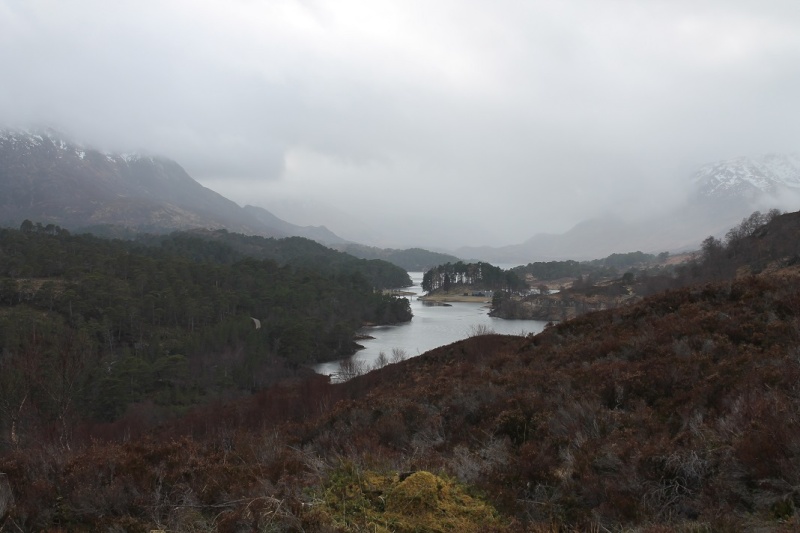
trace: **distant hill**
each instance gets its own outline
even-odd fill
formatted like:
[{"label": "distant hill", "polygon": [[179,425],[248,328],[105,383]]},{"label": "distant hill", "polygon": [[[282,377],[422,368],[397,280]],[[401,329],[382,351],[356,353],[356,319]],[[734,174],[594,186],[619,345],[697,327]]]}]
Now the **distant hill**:
[{"label": "distant hill", "polygon": [[431,251],[419,248],[401,249],[385,249],[352,243],[346,243],[334,247],[353,256],[368,259],[382,259],[398,266],[410,272],[424,272],[435,266],[447,263],[454,263],[460,261],[458,257],[448,254]]},{"label": "distant hill", "polygon": [[[341,275],[361,275],[375,288],[397,288],[410,286],[412,282],[406,271],[396,265],[381,259],[362,259],[327,247],[319,243],[303,237],[292,237],[277,239],[231,233],[224,230],[212,230],[196,229],[184,232],[176,232],[166,236],[140,237],[138,242],[155,243],[173,252],[186,254],[193,260],[211,261],[230,264],[247,257],[262,260],[269,260],[281,265],[285,265]],[[209,246],[197,246],[197,240],[207,241]]]},{"label": "distant hill", "polygon": [[455,253],[464,257],[475,257],[496,263],[526,264],[537,261],[568,260],[589,260],[607,256],[613,253],[624,253],[638,251],[655,254],[665,251],[676,252],[698,248],[701,241],[707,236],[722,234],[752,211],[746,204],[742,203],[735,207],[694,203],[672,213],[636,223],[627,222],[613,215],[587,220],[578,224],[563,234],[538,234],[520,244],[501,247],[465,247],[457,249]]},{"label": "distant hill", "polygon": [[324,226],[300,226],[284,221],[265,209],[260,207],[250,205],[246,205],[243,210],[252,216],[266,227],[282,232],[290,236],[303,237],[330,246],[345,244],[349,242],[329,230]]},{"label": "distant hill", "polygon": [[[620,307],[668,289],[675,289],[698,283],[723,281],[737,277],[785,268],[800,263],[800,212],[781,214],[778,209],[765,213],[755,212],[727,231],[723,240],[711,236],[704,240],[699,251],[687,255],[687,260],[680,263],[640,264],[638,268],[629,268],[625,274],[617,270],[597,268],[608,260],[579,263],[574,261],[535,263],[513,269],[519,274],[529,274],[536,280],[554,279],[549,274],[572,278],[559,280],[564,285],[559,292],[540,291],[521,297],[504,293],[494,300],[491,315],[508,319],[564,320],[592,311]],[[645,254],[626,254],[632,259],[638,256],[645,260]],[[616,259],[624,259],[625,255],[617,254]]]},{"label": "distant hill", "polygon": [[493,262],[526,264],[530,262],[573,259],[586,260],[604,257],[612,253],[639,251],[656,254],[664,251],[677,252],[698,248],[702,240],[710,235],[720,237],[730,228],[757,209],[764,211],[774,207],[791,210],[800,208],[800,155],[771,154],[754,158],[743,157],[714,163],[700,167],[690,178],[692,191],[685,205],[669,213],[633,222],[629,222],[613,215],[589,219],[578,224],[563,234],[537,234],[520,244],[501,247],[463,247],[455,251],[456,255]]},{"label": "distant hill", "polygon": [[282,220],[263,209],[251,206],[245,208],[198,183],[176,162],[166,158],[136,154],[107,154],[80,145],[51,130],[32,132],[3,129],[0,133],[0,222],[16,228],[24,219],[56,224],[73,230],[84,228],[96,229],[101,233],[122,234],[126,231],[160,233],[193,228],[225,229],[233,232],[268,237],[302,236],[327,244],[345,242],[326,228],[300,227]]}]

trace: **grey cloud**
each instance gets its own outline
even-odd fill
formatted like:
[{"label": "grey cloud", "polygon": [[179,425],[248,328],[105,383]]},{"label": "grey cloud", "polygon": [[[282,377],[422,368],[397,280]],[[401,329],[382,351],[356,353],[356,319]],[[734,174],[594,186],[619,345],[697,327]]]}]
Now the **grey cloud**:
[{"label": "grey cloud", "polygon": [[155,2],[76,0],[72,2],[11,0],[0,5],[0,118],[11,124],[48,123],[106,150],[158,152],[178,160],[193,176],[240,203],[299,198],[355,209],[373,225],[385,224],[385,241],[412,244],[417,239],[448,245],[518,242],[540,231],[560,231],[585,218],[611,209],[633,216],[682,200],[689,170],[708,161],[740,155],[800,150],[798,90],[800,86],[800,21],[793,2],[588,1],[412,2],[371,1],[193,2],[178,0]]}]

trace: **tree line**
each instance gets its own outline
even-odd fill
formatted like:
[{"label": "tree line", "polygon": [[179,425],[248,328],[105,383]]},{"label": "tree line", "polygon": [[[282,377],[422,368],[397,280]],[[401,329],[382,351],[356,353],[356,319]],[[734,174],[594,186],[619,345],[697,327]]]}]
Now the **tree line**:
[{"label": "tree line", "polygon": [[456,286],[462,286],[485,290],[502,290],[515,291],[527,289],[527,285],[512,270],[505,271],[498,267],[485,262],[467,263],[461,261],[454,263],[446,263],[433,268],[425,272],[421,285],[424,291],[431,292],[442,290],[447,291]]},{"label": "tree line", "polygon": [[114,420],[135,405],[148,402],[174,413],[211,398],[243,394],[266,387],[302,365],[343,357],[354,352],[353,334],[365,322],[384,324],[411,320],[409,300],[382,294],[361,271],[312,262],[298,266],[243,256],[222,239],[212,241],[180,234],[159,239],[159,244],[102,239],[89,235],[0,229],[0,423],[6,444],[20,442],[24,435],[48,428],[67,443],[70,429],[80,420]]},{"label": "tree line", "polygon": [[617,277],[626,271],[640,271],[649,269],[661,263],[669,256],[669,252],[663,252],[657,255],[637,251],[625,253],[614,253],[604,258],[588,261],[581,261],[571,260],[534,262],[511,269],[520,277],[524,278],[529,275],[539,281],[550,281],[565,278],[591,278],[596,279]]}]

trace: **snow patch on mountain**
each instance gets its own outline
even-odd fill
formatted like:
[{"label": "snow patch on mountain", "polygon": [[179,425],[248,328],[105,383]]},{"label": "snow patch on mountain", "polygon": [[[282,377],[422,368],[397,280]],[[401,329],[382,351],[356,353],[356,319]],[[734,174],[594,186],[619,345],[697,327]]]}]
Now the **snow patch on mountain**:
[{"label": "snow patch on mountain", "polygon": [[768,154],[757,157],[739,157],[734,159],[712,163],[701,167],[692,177],[699,197],[709,199],[738,198],[754,200],[764,195],[778,195],[787,189],[800,190],[800,154]]},{"label": "snow patch on mountain", "polygon": [[88,152],[102,155],[108,162],[114,164],[135,162],[144,160],[154,162],[156,158],[138,153],[128,153],[120,154],[109,152],[101,152],[67,139],[63,134],[52,128],[30,130],[10,129],[0,129],[0,147],[9,146],[18,149],[22,147],[32,148],[48,147],[58,150],[63,155],[73,156],[84,161]]}]

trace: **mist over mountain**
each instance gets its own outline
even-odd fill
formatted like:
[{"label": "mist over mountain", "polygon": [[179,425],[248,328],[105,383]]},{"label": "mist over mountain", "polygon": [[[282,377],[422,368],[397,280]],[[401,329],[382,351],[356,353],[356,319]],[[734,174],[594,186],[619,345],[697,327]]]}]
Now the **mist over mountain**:
[{"label": "mist over mountain", "polygon": [[[250,205],[243,207],[195,181],[177,162],[160,156],[106,153],[77,144],[54,130],[33,131],[3,130],[0,134],[0,222],[16,227],[25,219],[77,229],[82,228],[123,227],[133,231],[159,233],[192,228],[223,229],[242,234],[275,237],[301,236],[364,257],[396,258],[396,265],[417,266],[437,261],[437,255],[401,257],[398,250],[360,247],[323,226],[303,226],[292,224],[261,207]],[[583,260],[632,251],[653,252],[695,250],[707,235],[719,236],[754,210],[794,209],[800,199],[800,157],[796,154],[770,154],[757,157],[740,157],[704,165],[689,177],[690,192],[684,205],[662,214],[632,221],[612,213],[582,221],[563,234],[537,233],[522,243],[503,247],[485,246],[461,247],[440,258],[457,257],[500,263],[525,263],[533,261],[570,259]],[[371,228],[380,231],[380,219]]]},{"label": "mist over mountain", "polygon": [[200,228],[273,238],[303,237],[363,259],[383,259],[407,269],[417,270],[457,258],[420,249],[399,250],[362,246],[342,238],[324,226],[302,226],[290,223],[262,207],[249,205],[243,207],[195,181],[178,163],[168,158],[139,154],[104,153],[75,143],[53,129],[33,131],[0,130],[0,223],[17,228],[25,219],[115,237],[130,237],[140,232],[159,233]]},{"label": "mist over mountain", "polygon": [[800,157],[795,154],[770,154],[757,157],[743,157],[707,164],[695,171],[690,178],[690,193],[685,204],[667,213],[630,222],[613,214],[582,221],[563,234],[536,234],[520,244],[501,247],[462,247],[455,251],[456,255],[503,263],[526,263],[532,261],[561,260],[565,259],[586,260],[617,253],[640,251],[648,253],[673,252],[698,248],[701,241],[708,236],[720,237],[731,227],[755,210],[782,209],[796,209],[800,198]]},{"label": "mist over mountain", "polygon": [[729,199],[747,200],[758,202],[769,196],[778,201],[783,196],[800,192],[800,154],[768,154],[757,157],[742,157],[708,164],[699,169],[693,176],[696,197],[701,200],[719,201]]},{"label": "mist over mountain", "polygon": [[327,244],[346,242],[325,228],[297,226],[282,220],[263,209],[251,206],[243,207],[198,183],[176,161],[158,156],[105,153],[75,143],[56,131],[50,129],[36,131],[0,130],[0,222],[14,226],[27,219],[78,229],[86,227],[121,226],[132,230],[159,233],[192,228],[225,229],[233,232],[268,237],[301,236]]},{"label": "mist over mountain", "polygon": [[335,234],[324,226],[299,226],[288,222],[279,218],[269,211],[261,207],[246,205],[244,211],[266,226],[273,229],[284,232],[286,235],[304,237],[328,245],[342,245],[350,242]]}]

